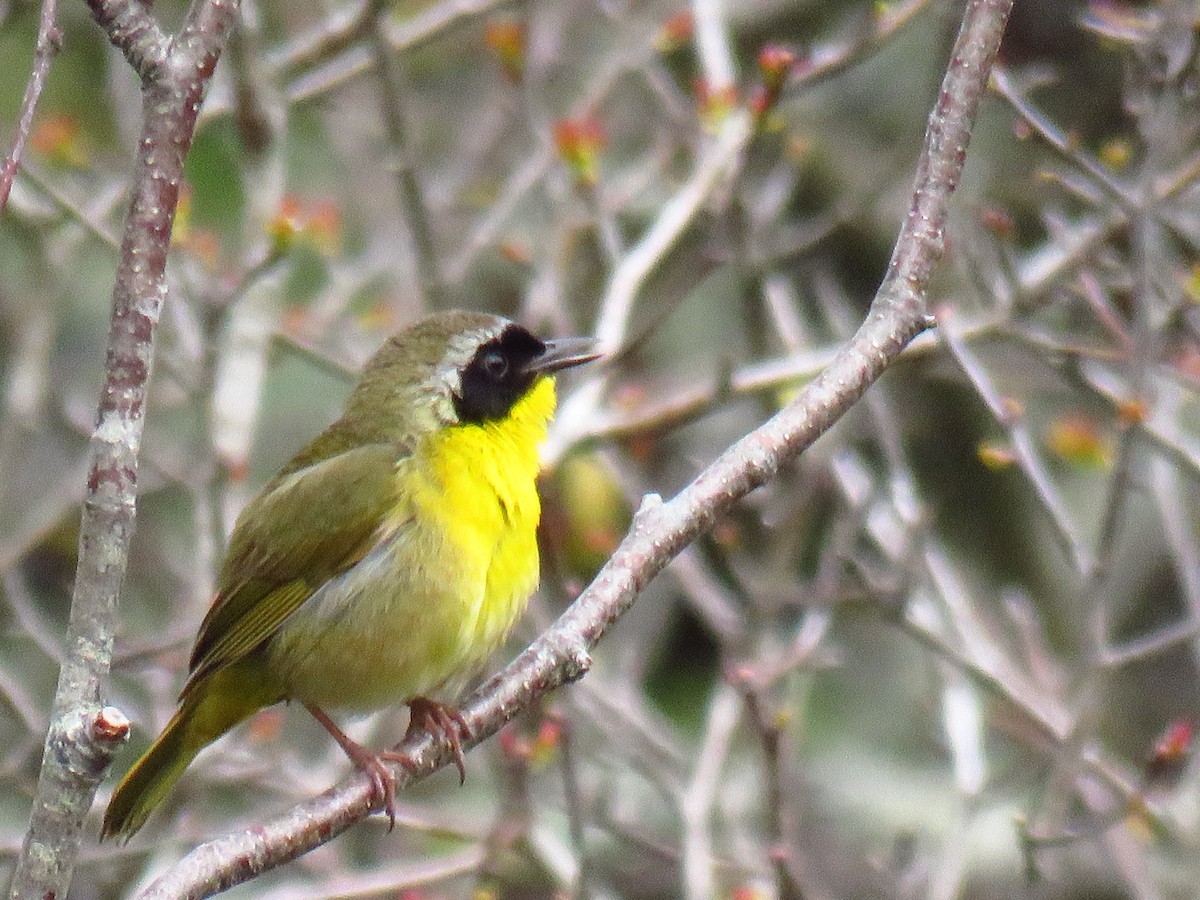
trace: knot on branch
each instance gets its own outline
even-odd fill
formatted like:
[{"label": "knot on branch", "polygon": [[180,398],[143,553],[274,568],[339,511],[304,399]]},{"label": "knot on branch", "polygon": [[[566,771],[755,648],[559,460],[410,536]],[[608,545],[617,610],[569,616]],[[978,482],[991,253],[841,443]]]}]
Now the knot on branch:
[{"label": "knot on branch", "polygon": [[50,742],[54,756],[66,773],[79,780],[96,783],[103,779],[115,755],[127,742],[130,731],[130,721],[118,708],[107,706],[102,708],[93,707],[79,711],[72,711],[58,718],[51,727]]},{"label": "knot on branch", "polygon": [[579,680],[590,670],[593,660],[588,647],[582,640],[577,640],[566,643],[559,648],[563,683],[572,683]]},{"label": "knot on branch", "polygon": [[653,530],[660,517],[664,504],[661,495],[655,492],[649,492],[644,495],[638,508],[634,513],[631,532],[638,534]]}]

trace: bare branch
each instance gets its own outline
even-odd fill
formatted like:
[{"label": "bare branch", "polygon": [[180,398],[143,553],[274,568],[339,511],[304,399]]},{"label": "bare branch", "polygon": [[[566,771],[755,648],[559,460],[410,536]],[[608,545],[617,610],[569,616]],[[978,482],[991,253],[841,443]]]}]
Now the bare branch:
[{"label": "bare branch", "polygon": [[101,0],[88,0],[94,19],[107,34],[112,44],[123,53],[131,66],[145,82],[158,78],[162,66],[166,63],[169,51],[169,38],[161,29],[151,14],[149,8],[138,0],[118,0],[112,3]]},{"label": "bare branch", "polygon": [[12,148],[0,168],[0,210],[4,209],[22,156],[25,143],[31,130],[35,111],[49,73],[51,61],[62,46],[62,33],[55,20],[57,0],[43,0],[31,73],[26,87]]},{"label": "bare branch", "polygon": [[100,708],[100,684],[108,673],[117,621],[117,607],[133,532],[138,481],[138,460],[156,326],[166,293],[166,263],[179,188],[201,101],[237,10],[236,0],[209,0],[193,6],[178,37],[169,44],[142,3],[92,1],[93,14],[142,77],[145,116],[113,295],[105,380],[89,448],[87,486],[79,535],[79,556],[66,645],[67,655],[61,670],[30,825],[12,887],[13,898],[66,896],[82,837],[82,825],[98,784],[129,729],[110,728],[115,716]]},{"label": "bare branch", "polygon": [[404,102],[400,68],[391,58],[391,51],[385,36],[386,14],[378,10],[370,27],[371,45],[375,55],[375,69],[387,138],[394,158],[391,162],[398,200],[409,245],[407,257],[416,263],[418,288],[422,294],[419,306],[428,310],[444,307],[444,291],[426,205],[414,165],[405,117]]}]

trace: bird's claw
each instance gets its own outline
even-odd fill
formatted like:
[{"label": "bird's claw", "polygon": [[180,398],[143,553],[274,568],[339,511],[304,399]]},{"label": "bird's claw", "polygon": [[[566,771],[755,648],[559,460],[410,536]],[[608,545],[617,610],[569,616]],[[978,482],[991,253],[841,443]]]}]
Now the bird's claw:
[{"label": "bird's claw", "polygon": [[[374,796],[389,818],[389,832],[394,829],[395,817],[396,775],[386,762],[398,762],[410,770],[416,767],[410,755],[393,751],[377,751],[364,747],[351,739],[317,706],[306,704],[311,713],[332,735],[355,766],[371,780]],[[423,730],[448,745],[460,777],[460,784],[465,783],[465,761],[462,741],[471,739],[473,734],[466,720],[456,708],[419,696],[409,703],[411,715],[405,739]]]},{"label": "bird's claw", "polygon": [[377,755],[369,754],[367,759],[358,767],[365,772],[371,780],[374,794],[381,802],[383,811],[387,814],[389,822],[388,832],[393,831],[395,824],[395,811],[396,777],[392,771]]},{"label": "bird's claw", "polygon": [[[405,739],[422,730],[429,732],[435,739],[444,742],[449,748],[452,754],[454,763],[460,775],[460,785],[465,783],[465,761],[462,741],[471,739],[473,734],[468,723],[461,713],[454,707],[421,697],[410,700],[410,720]],[[394,758],[411,767],[412,761],[406,756],[397,754]]]}]

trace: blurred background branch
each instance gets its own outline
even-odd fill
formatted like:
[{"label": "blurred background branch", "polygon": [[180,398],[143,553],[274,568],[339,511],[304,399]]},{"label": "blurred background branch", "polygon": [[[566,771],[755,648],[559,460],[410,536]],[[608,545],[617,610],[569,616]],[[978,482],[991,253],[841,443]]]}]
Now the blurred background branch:
[{"label": "blurred background branch", "polygon": [[19,119],[11,148],[0,167],[0,211],[7,203],[13,181],[32,127],[35,111],[49,73],[52,59],[61,48],[62,34],[56,22],[57,0],[43,0],[31,70],[22,101]]}]

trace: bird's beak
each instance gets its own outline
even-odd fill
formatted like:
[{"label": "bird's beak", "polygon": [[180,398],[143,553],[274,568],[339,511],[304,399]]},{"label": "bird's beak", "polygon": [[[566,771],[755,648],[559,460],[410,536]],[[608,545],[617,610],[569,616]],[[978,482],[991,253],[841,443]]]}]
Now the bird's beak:
[{"label": "bird's beak", "polygon": [[601,354],[597,350],[596,340],[578,337],[553,339],[544,341],[545,351],[527,364],[527,371],[538,374],[548,374],[596,360]]}]

